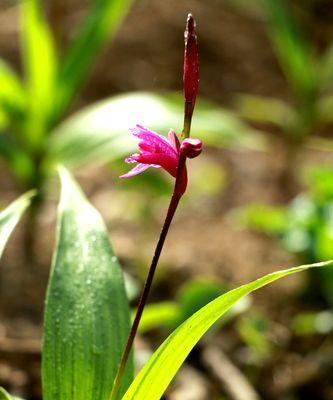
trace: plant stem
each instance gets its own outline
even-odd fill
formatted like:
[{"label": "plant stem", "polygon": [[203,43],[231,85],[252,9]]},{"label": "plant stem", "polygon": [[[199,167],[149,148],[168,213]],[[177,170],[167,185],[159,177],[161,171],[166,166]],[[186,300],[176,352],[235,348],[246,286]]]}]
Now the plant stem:
[{"label": "plant stem", "polygon": [[182,139],[188,138],[190,133],[193,109],[192,101],[185,101],[184,118],[184,122],[182,134]]},{"label": "plant stem", "polygon": [[136,313],[130,332],[118,369],[110,397],[110,400],[115,400],[117,396],[125,369],[132,347],[138,328],[149,294],[156,269],[168,231],[178,206],[182,194],[180,190],[182,183],[182,178],[187,158],[180,156],[178,164],[177,175],[173,193],[169,205],[166,217],[159,237],[151,264],[148,273],[141,296],[138,305]]}]

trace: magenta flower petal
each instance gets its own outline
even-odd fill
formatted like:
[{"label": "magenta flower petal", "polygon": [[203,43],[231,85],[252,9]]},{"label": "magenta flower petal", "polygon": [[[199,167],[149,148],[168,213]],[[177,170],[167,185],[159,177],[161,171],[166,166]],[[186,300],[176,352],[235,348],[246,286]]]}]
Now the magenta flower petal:
[{"label": "magenta flower petal", "polygon": [[190,158],[194,158],[201,154],[202,148],[202,143],[200,139],[191,138],[187,138],[182,141],[180,148],[180,153],[184,155],[185,157]]},{"label": "magenta flower petal", "polygon": [[178,159],[179,158],[175,159],[167,154],[159,153],[153,153],[149,154],[142,154],[136,157],[135,157],[137,162],[145,164],[156,165],[160,166],[165,170],[175,177],[177,172]]},{"label": "magenta flower petal", "polygon": [[120,176],[121,179],[124,179],[132,177],[137,175],[143,172],[152,167],[156,168],[160,168],[160,166],[156,165],[142,164],[140,163],[137,165],[131,170],[127,173],[123,175]]},{"label": "magenta flower petal", "polygon": [[140,125],[136,125],[135,127],[130,129],[133,135],[140,139],[139,144],[139,149],[145,152],[158,153],[166,153],[173,157],[178,158],[177,152],[169,142],[166,137],[163,136]]},{"label": "magenta flower petal", "polygon": [[132,155],[125,160],[128,163],[138,163],[140,164],[128,173],[122,176],[122,178],[127,178],[138,174],[145,171],[150,166],[155,167],[161,167],[173,176],[176,177],[179,157],[179,151],[180,145],[176,135],[171,129],[168,135],[169,139],[140,125],[136,125],[134,128],[130,129],[133,135],[139,139],[139,147],[140,153]]},{"label": "magenta flower petal", "polygon": [[[138,163],[132,170],[119,177],[122,178],[129,178],[139,174],[151,167],[158,168],[162,168],[175,178],[177,177],[177,172],[180,154],[186,157],[192,158],[200,154],[202,145],[201,140],[189,138],[180,143],[174,131],[170,130],[167,138],[140,125],[136,125],[131,131],[139,140],[138,146],[140,152],[132,155],[125,160],[128,163]],[[185,166],[181,180],[181,185],[179,190],[181,195],[185,192],[187,184],[187,171]]]},{"label": "magenta flower petal", "polygon": [[171,128],[170,131],[168,133],[168,139],[172,147],[173,147],[177,154],[179,153],[180,145],[179,139],[178,138],[174,131]]}]

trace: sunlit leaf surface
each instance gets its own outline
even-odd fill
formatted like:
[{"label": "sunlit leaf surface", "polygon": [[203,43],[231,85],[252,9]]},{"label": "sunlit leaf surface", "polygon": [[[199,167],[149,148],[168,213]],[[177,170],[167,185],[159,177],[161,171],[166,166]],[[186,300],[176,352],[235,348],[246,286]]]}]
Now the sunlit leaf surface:
[{"label": "sunlit leaf surface", "polygon": [[0,213],[0,258],[9,237],[24,212],[29,205],[31,201],[31,199],[34,195],[34,191],[30,191],[23,195],[15,201]]},{"label": "sunlit leaf surface", "polygon": [[[22,113],[24,109],[26,100],[24,90],[22,85],[18,77],[15,73],[4,61],[0,59],[0,114],[4,114],[0,117],[0,121],[7,116],[16,116]],[[1,122],[0,125],[1,128]]]},{"label": "sunlit leaf surface", "polygon": [[[128,336],[130,325],[130,313],[122,276],[119,264],[110,245],[107,232],[100,215],[88,202],[77,185],[66,170],[61,169],[61,197],[58,214],[58,230],[57,241],[46,302],[42,370],[44,400],[106,400],[110,394],[115,375],[125,342]],[[122,394],[132,379],[133,366],[131,358],[120,390]]]},{"label": "sunlit leaf surface", "polygon": [[[50,139],[50,148],[54,159],[72,167],[78,166],[93,162],[98,164],[124,156],[136,148],[136,144],[130,134],[129,129],[139,123],[166,135],[170,128],[174,129],[177,133],[181,133],[183,120],[183,102],[182,95],[176,93],[156,94],[145,92],[136,92],[114,97],[92,106],[74,115],[57,128]],[[224,110],[208,101],[199,101],[193,119],[192,136],[201,138],[205,145],[220,146],[239,146],[243,147],[261,149],[264,144],[262,136],[256,131],[248,127],[233,114]]]},{"label": "sunlit leaf surface", "polygon": [[234,304],[245,296],[258,289],[268,284],[286,276],[309,269],[310,268],[333,265],[333,261],[328,262],[302,266],[274,272],[247,284],[230,291],[214,300],[201,309],[188,319],[173,332],[162,344],[157,350],[135,379],[122,399],[123,400],[157,400],[161,398],[165,390],[192,349],[200,339],[214,323],[230,309]]},{"label": "sunlit leaf surface", "polygon": [[50,29],[44,15],[43,8],[44,3],[40,0],[21,1],[21,10],[22,32],[21,36],[23,57],[28,98],[28,116],[26,128],[27,140],[29,140],[34,147],[38,146],[43,137],[46,133],[47,120],[54,101],[55,78],[57,67],[57,61],[54,42]]}]

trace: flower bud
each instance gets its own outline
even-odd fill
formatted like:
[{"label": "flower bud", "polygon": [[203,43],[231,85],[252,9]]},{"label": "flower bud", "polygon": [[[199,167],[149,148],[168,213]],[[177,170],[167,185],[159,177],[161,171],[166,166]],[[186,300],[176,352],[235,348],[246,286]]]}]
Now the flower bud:
[{"label": "flower bud", "polygon": [[[185,42],[184,65],[183,81],[184,83],[185,111],[185,121],[188,121],[189,125],[191,120],[197,96],[198,92],[199,74],[198,49],[196,30],[196,23],[191,14],[189,14],[184,35]],[[185,132],[185,138],[189,135]]]},{"label": "flower bud", "polygon": [[188,158],[194,158],[201,154],[202,148],[202,143],[200,139],[191,138],[187,138],[182,141],[180,148],[180,153],[184,156]]}]

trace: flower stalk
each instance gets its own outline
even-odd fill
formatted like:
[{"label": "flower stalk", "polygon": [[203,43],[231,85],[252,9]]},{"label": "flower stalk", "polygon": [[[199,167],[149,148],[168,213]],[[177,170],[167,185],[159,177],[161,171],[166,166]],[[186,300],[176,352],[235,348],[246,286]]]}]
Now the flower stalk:
[{"label": "flower stalk", "polygon": [[119,366],[114,382],[113,388],[109,400],[116,400],[121,382],[139,325],[148,297],[161,253],[171,224],[180,200],[186,189],[187,183],[186,158],[195,158],[201,153],[202,143],[199,139],[190,138],[191,121],[198,91],[199,74],[197,40],[195,32],[196,23],[190,13],[187,20],[185,32],[184,75],[184,124],[182,135],[183,140],[181,144],[173,131],[169,131],[169,141],[157,134],[139,125],[131,131],[140,139],[139,145],[140,153],[131,156],[125,161],[140,163],[121,178],[128,178],[138,174],[150,167],[161,167],[175,177],[175,182],[173,192],[148,273],[130,332]]}]

